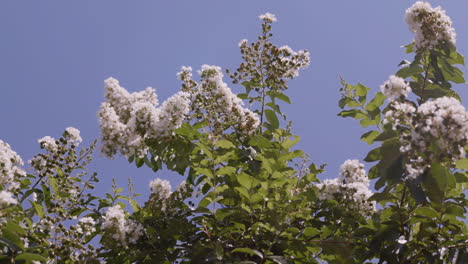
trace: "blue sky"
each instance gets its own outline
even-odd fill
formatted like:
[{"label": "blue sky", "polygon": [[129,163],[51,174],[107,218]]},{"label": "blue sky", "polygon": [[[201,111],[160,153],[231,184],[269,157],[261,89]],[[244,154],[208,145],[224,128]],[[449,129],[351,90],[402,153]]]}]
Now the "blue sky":
[{"label": "blue sky", "polygon": [[[403,19],[404,11],[415,1],[378,1],[372,0],[350,1],[298,1],[215,1],[121,1],[113,0],[51,1],[0,1],[0,30],[2,38],[0,42],[0,111],[1,121],[0,138],[10,144],[26,161],[39,151],[37,139],[47,135],[58,137],[66,127],[73,126],[81,130],[82,136],[87,144],[99,136],[96,113],[103,98],[103,80],[111,76],[120,80],[122,86],[133,92],[150,86],[155,88],[161,101],[176,92],[181,85],[175,76],[183,64],[198,70],[202,64],[212,64],[232,69],[238,66],[240,59],[237,43],[243,38],[254,39],[261,30],[258,15],[267,12],[275,13],[279,21],[273,25],[274,43],[281,45],[290,45],[294,50],[307,49],[311,54],[311,65],[296,79],[290,82],[289,94],[294,104],[282,108],[294,123],[293,131],[302,138],[299,147],[309,153],[316,164],[329,163],[326,177],[336,177],[339,165],[346,159],[355,158],[362,159],[372,147],[358,140],[364,131],[354,120],[336,117],[338,110],[340,75],[351,83],[360,82],[372,88],[373,94],[389,76],[397,71],[397,64],[403,59],[411,60],[400,46],[408,44],[413,37]],[[178,182],[183,178],[164,172],[156,175],[146,168],[137,169],[123,158],[108,160],[96,154],[92,169],[98,171],[101,181],[98,192],[110,191],[110,180],[114,177],[124,186],[129,176],[134,179],[137,191],[147,193],[147,183],[156,176]],[[468,53],[468,1],[447,1],[430,1],[434,6],[441,5],[452,19],[457,33],[457,45],[462,54]],[[457,89],[464,99],[468,98],[468,85],[460,85]],[[239,87],[231,86],[238,93]]]}]

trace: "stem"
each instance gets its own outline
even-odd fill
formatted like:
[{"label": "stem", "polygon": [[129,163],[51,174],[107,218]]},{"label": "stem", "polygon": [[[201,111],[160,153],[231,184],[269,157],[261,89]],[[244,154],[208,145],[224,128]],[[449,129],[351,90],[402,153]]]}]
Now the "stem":
[{"label": "stem", "polygon": [[261,56],[258,57],[259,61],[259,65],[261,81],[262,96],[261,99],[261,109],[260,128],[260,132],[262,132],[263,128],[263,120],[265,104],[266,91],[266,85],[264,80],[264,76],[263,67],[264,67],[262,59],[262,55],[265,49],[265,41],[267,38],[267,32],[263,31],[262,36],[262,45],[260,49],[259,54]]},{"label": "stem", "polygon": [[423,80],[423,84],[420,98],[420,103],[419,101],[420,105],[424,100],[424,94],[425,88],[427,84],[428,73],[430,65],[430,62],[427,62],[426,66],[425,64],[425,75]]},{"label": "stem", "polygon": [[261,102],[262,106],[261,107],[261,115],[260,124],[263,124],[264,109],[265,105],[265,89],[263,81],[263,75],[262,78],[262,97]]},{"label": "stem", "polygon": [[[404,186],[403,193],[401,198],[400,201],[400,205],[399,203],[400,211],[403,207],[404,200],[405,198],[407,189],[405,184]],[[404,235],[405,228],[404,221],[403,217],[404,218],[403,214],[400,213],[400,222],[401,234]]]}]

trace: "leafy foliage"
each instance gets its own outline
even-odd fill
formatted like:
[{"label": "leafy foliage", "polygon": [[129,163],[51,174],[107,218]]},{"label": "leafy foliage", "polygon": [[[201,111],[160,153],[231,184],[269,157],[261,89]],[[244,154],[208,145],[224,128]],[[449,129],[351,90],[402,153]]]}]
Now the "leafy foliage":
[{"label": "leafy foliage", "polygon": [[[377,204],[377,210],[367,214],[355,210],[359,189],[343,189],[344,184],[354,185],[342,177],[330,182],[337,188],[333,194],[348,191],[352,194],[341,196],[327,194],[317,175],[324,173],[325,165],[314,165],[305,152],[296,148],[300,138],[292,133],[291,124],[281,110],[279,100],[290,105],[292,100],[286,95],[289,80],[297,76],[299,70],[309,64],[308,51],[293,52],[289,47],[277,47],[272,42],[272,24],[276,19],[272,14],[262,15],[262,31],[256,42],[241,41],[240,48],[243,60],[236,71],[227,71],[234,84],[239,84],[245,91],[236,96],[251,103],[260,117],[260,126],[252,133],[242,133],[242,123],[218,122],[226,113],[217,112],[216,105],[209,109],[192,108],[184,123],[166,136],[145,139],[146,155],[132,155],[127,158],[138,167],[147,166],[155,172],[166,169],[179,173],[186,180],[173,192],[163,183],[157,183],[148,200],[142,206],[134,200],[133,186],[129,183],[130,195],[123,195],[123,189],[114,184],[113,192],[97,198],[91,191],[98,179],[95,173],[88,177],[86,171],[95,143],[79,152],[67,139],[67,134],[55,142],[58,150],[49,150],[37,156],[41,163],[33,163],[34,174],[18,175],[19,187],[12,191],[18,202],[0,206],[0,243],[4,248],[0,257],[0,263],[148,263],[372,263],[464,263],[468,261],[466,215],[467,202],[464,191],[468,182],[468,159],[446,158],[437,143],[428,144],[428,163],[417,177],[412,177],[407,166],[416,163],[404,149],[408,131],[417,130],[412,122],[393,124],[386,118],[394,110],[393,101],[387,101],[383,91],[370,96],[371,89],[362,84],[352,85],[341,79],[340,117],[353,117],[366,131],[360,139],[373,147],[363,160],[373,164],[367,176],[375,181],[376,192],[363,202]],[[460,98],[451,85],[465,82],[462,71],[458,68],[465,60],[452,43],[442,41],[430,49],[416,50],[413,62],[403,61],[395,75],[406,80],[417,97],[415,102],[403,96],[394,100],[418,109],[424,103],[446,96]],[[206,81],[212,78],[209,71],[198,84],[186,70],[181,74],[182,92],[190,92],[201,86],[217,85]],[[412,53],[414,44],[406,45],[408,53]],[[205,98],[197,97],[198,102],[206,106]],[[6,185],[0,187],[0,191],[9,190]]]}]

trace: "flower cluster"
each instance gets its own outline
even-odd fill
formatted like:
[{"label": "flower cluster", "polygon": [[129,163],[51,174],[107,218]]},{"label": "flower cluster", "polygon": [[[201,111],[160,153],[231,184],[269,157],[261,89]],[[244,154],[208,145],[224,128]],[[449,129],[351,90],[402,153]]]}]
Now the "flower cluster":
[{"label": "flower cluster", "polygon": [[56,152],[58,148],[58,146],[54,138],[50,137],[49,135],[38,140],[38,142],[42,148],[50,152]]},{"label": "flower cluster", "polygon": [[0,191],[0,209],[4,207],[11,206],[9,205],[14,205],[18,203],[16,199],[14,198],[12,193],[4,190]]},{"label": "flower cluster", "polygon": [[382,93],[391,101],[395,101],[396,99],[403,98],[401,97],[406,98],[411,90],[410,86],[405,81],[405,80],[399,77],[393,75],[389,77],[389,79],[384,84],[380,86]]},{"label": "flower cluster", "polygon": [[142,225],[131,220],[127,220],[124,212],[118,204],[109,208],[106,213],[104,217],[102,225],[102,229],[107,231],[116,242],[122,246],[126,246],[130,243],[131,244],[135,244],[139,238],[143,235],[144,229]]},{"label": "flower cluster", "polygon": [[94,219],[90,217],[83,217],[78,221],[78,225],[77,232],[86,236],[88,236],[95,232],[96,230],[95,225],[96,227],[96,223]]},{"label": "flower cluster", "polygon": [[300,50],[297,52],[293,51],[289,46],[283,46],[278,48],[279,56],[280,63],[275,63],[276,68],[283,72],[284,72],[284,77],[289,78],[294,78],[299,76],[299,70],[308,67],[310,63],[310,53],[305,50]]},{"label": "flower cluster", "polygon": [[[299,70],[303,69],[309,66],[310,62],[310,54],[307,50],[294,51],[288,46],[283,46],[279,47],[271,43],[270,38],[273,35],[270,33],[271,27],[270,23],[276,21],[275,15],[267,13],[259,17],[265,22],[262,26],[262,35],[258,39],[250,44],[247,39],[242,39],[238,44],[244,61],[239,67],[236,72],[229,76],[234,79],[234,83],[246,81],[251,85],[248,90],[252,89],[258,92],[262,93],[262,89],[268,88],[271,90],[283,90],[287,89],[287,84],[288,80],[299,76]],[[260,73],[258,71],[259,67],[262,69]]]},{"label": "flower cluster", "polygon": [[178,128],[186,121],[191,111],[199,113],[205,111],[203,115],[211,126],[220,133],[230,127],[237,127],[239,132],[250,134],[259,126],[259,119],[257,115],[248,109],[243,107],[243,103],[222,80],[223,76],[220,67],[203,65],[200,73],[202,80],[199,84],[192,80],[192,68],[184,66],[177,75],[183,83],[181,91],[166,100],[159,107],[155,91],[149,88],[142,92],[130,93],[122,87],[116,79],[110,78],[105,81],[106,101],[102,103],[98,114],[101,131],[102,151],[107,157],[112,157],[119,152],[126,156],[145,156],[149,150],[145,142],[149,140],[168,139],[173,135],[173,131]]},{"label": "flower cluster", "polygon": [[154,89],[149,88],[140,92],[130,93],[119,85],[118,79],[110,78],[105,81],[106,96],[107,101],[102,103],[98,114],[101,131],[102,147],[102,152],[109,157],[113,157],[118,152],[126,156],[143,156],[147,154],[148,149],[145,143],[145,139],[156,139],[170,136],[173,130],[180,127],[190,110],[191,97],[189,93],[181,91],[177,93],[166,101],[159,107],[156,93]]},{"label": "flower cluster", "polygon": [[327,179],[322,183],[315,185],[320,189],[319,198],[322,200],[338,200],[341,202],[349,203],[349,205],[353,210],[357,210],[361,215],[366,216],[372,214],[376,209],[375,203],[368,200],[373,193],[369,188],[369,180],[364,169],[364,165],[357,160],[347,160],[340,166],[340,177],[333,179]]},{"label": "flower cluster", "polygon": [[172,192],[171,191],[171,186],[169,181],[160,179],[161,178],[159,178],[152,180],[149,184],[150,190],[152,195],[154,195],[161,199],[168,199],[170,196]]},{"label": "flower cluster", "polygon": [[450,97],[442,97],[431,101],[426,102],[419,106],[412,118],[412,128],[410,132],[403,133],[401,138],[403,145],[400,150],[407,154],[411,164],[407,165],[407,169],[409,177],[415,177],[423,173],[424,169],[428,167],[432,161],[446,162],[452,162],[465,157],[464,147],[468,144],[468,113],[463,106],[457,99]]},{"label": "flower cluster", "polygon": [[208,121],[216,133],[220,133],[230,126],[238,127],[238,132],[246,134],[250,134],[254,132],[260,124],[258,115],[247,108],[243,107],[243,101],[239,98],[232,91],[223,80],[223,75],[220,67],[217,66],[203,65],[199,73],[202,79],[194,94],[196,98],[196,108],[205,110],[205,112],[208,116]]},{"label": "flower cluster", "polygon": [[75,144],[73,145],[78,146],[82,141],[82,139],[80,135],[80,131],[77,129],[73,127],[67,127],[64,133],[64,138],[71,144]]},{"label": "flower cluster", "polygon": [[13,191],[19,187],[19,177],[27,175],[22,167],[24,165],[22,160],[20,156],[16,152],[12,150],[9,144],[0,140],[0,190],[5,189],[11,191]]},{"label": "flower cluster", "polygon": [[268,23],[272,23],[277,21],[277,19],[275,15],[268,12],[259,16],[259,19]]},{"label": "flower cluster", "polygon": [[406,10],[405,19],[406,23],[408,24],[411,31],[415,33],[414,47],[417,51],[421,51],[433,48],[442,42],[446,42],[455,44],[456,39],[456,35],[455,31],[452,27],[452,22],[451,20],[440,7],[433,8],[430,3],[419,1]]},{"label": "flower cluster", "polygon": [[[28,161],[32,167],[39,176],[44,176],[47,174],[53,174],[56,167],[60,167],[56,157],[62,155],[74,153],[74,150],[82,141],[79,130],[73,127],[67,127],[63,133],[63,136],[59,139],[57,141],[54,137],[46,136],[38,140],[38,142],[42,148],[48,152],[45,154],[38,154]],[[70,171],[74,165],[74,161],[70,155],[68,159],[63,161],[70,163],[69,166]]]},{"label": "flower cluster", "polygon": [[407,126],[411,125],[413,115],[416,111],[416,108],[411,103],[407,102],[394,101],[390,104],[388,109],[385,113],[385,116],[383,122],[385,124],[389,123],[392,125],[392,129],[396,131],[397,127],[402,125]]}]

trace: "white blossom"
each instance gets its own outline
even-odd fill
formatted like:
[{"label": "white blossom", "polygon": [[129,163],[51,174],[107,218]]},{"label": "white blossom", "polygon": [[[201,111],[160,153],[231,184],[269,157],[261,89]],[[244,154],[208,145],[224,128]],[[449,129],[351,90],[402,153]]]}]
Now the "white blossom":
[{"label": "white blossom", "polygon": [[276,16],[275,15],[268,12],[259,16],[259,19],[269,23],[276,22],[277,20]]},{"label": "white blossom", "polygon": [[24,164],[20,156],[16,152],[12,150],[9,144],[1,140],[0,141],[0,186],[5,187],[10,190],[14,189],[15,184],[14,183],[18,181],[18,177],[26,175],[26,173],[22,167]]},{"label": "white blossom", "polygon": [[96,231],[95,224],[96,226],[96,223],[94,219],[90,217],[82,217],[78,222],[79,228],[78,226],[78,231],[86,236],[90,235]]},{"label": "white blossom", "polygon": [[0,192],[0,208],[5,207],[12,205],[14,205],[18,203],[16,199],[14,198],[12,193],[4,190],[3,190],[1,191]]},{"label": "white blossom", "polygon": [[402,245],[407,243],[408,241],[404,238],[406,237],[402,235],[402,236],[399,237],[397,241],[399,244],[403,244]]},{"label": "white blossom", "polygon": [[38,140],[38,143],[45,149],[50,152],[56,152],[58,148],[57,144],[55,139],[49,136],[47,136]]},{"label": "white blossom", "polygon": [[[423,173],[425,168],[429,166],[433,160],[442,161],[455,161],[465,157],[464,147],[468,144],[468,114],[463,106],[457,99],[450,97],[442,97],[424,103],[419,106],[416,112],[412,117],[412,126],[410,132],[402,133],[401,141],[403,145],[400,150],[408,155],[410,163],[406,167],[409,176],[414,178]],[[432,148],[435,147],[436,151]]]},{"label": "white blossom", "polygon": [[238,45],[241,49],[242,47],[247,45],[248,41],[247,39],[243,39],[239,41]]},{"label": "white blossom", "polygon": [[124,211],[120,207],[119,205],[115,205],[107,209],[102,225],[102,229],[109,230],[112,238],[116,240],[120,244],[126,247],[128,243],[135,243],[143,233],[144,228],[140,224],[130,220],[126,219]]},{"label": "white blossom", "polygon": [[406,23],[408,24],[411,31],[415,33],[414,45],[417,51],[434,48],[437,45],[443,41],[449,42],[455,44],[456,40],[456,35],[455,31],[452,27],[452,20],[446,15],[444,10],[439,7],[434,8],[427,2],[418,1],[406,10],[405,19]]},{"label": "white blossom", "polygon": [[399,77],[393,75],[389,77],[389,79],[384,84],[380,86],[382,92],[390,101],[394,101],[402,96],[405,98],[407,97],[409,92],[411,92],[411,89],[409,85],[405,81],[405,80]]},{"label": "white blossom", "polygon": [[82,139],[80,135],[80,131],[77,129],[73,127],[67,127],[65,131],[65,138],[73,144],[78,145],[82,142]]},{"label": "white blossom", "polygon": [[442,260],[448,252],[449,251],[447,247],[442,247],[438,249],[440,255],[440,259]]},{"label": "white blossom", "polygon": [[368,178],[364,169],[364,165],[357,160],[346,160],[340,167],[340,177],[344,182],[349,183],[359,182],[363,183],[367,185],[369,184],[369,182]]},{"label": "white blossom", "polygon": [[37,193],[35,192],[34,191],[31,195],[31,200],[32,202],[36,202],[37,200]]},{"label": "white blossom", "polygon": [[171,132],[180,127],[185,119],[190,110],[191,97],[189,93],[180,91],[164,101],[160,108],[158,108],[156,113],[158,117],[158,122],[153,122],[152,125],[150,134],[156,137],[162,137],[169,136]]},{"label": "white blossom", "polygon": [[411,124],[413,115],[416,111],[416,109],[411,103],[407,102],[393,101],[389,106],[389,110],[386,111],[384,117],[383,124],[387,124],[388,123],[392,124],[392,129],[395,130],[400,125],[405,125],[407,126]]},{"label": "white blossom", "polygon": [[160,179],[161,178],[156,178],[149,183],[150,190],[152,194],[156,195],[161,199],[168,199],[170,196],[172,192],[171,191],[172,188],[169,181]]},{"label": "white blossom", "polygon": [[199,73],[202,78],[202,82],[198,89],[197,96],[202,99],[204,105],[200,106],[211,112],[216,113],[217,119],[213,120],[215,122],[219,125],[223,124],[233,124],[239,126],[241,131],[238,131],[248,134],[253,133],[260,124],[260,121],[258,115],[248,109],[243,107],[243,101],[236,96],[223,80],[223,75],[219,66],[203,65]]},{"label": "white blossom", "polygon": [[38,175],[41,176],[45,175],[48,171],[47,164],[47,159],[41,154],[35,156],[30,160],[28,162]]},{"label": "white blossom", "polygon": [[320,183],[316,184],[316,187],[320,190],[319,197],[322,200],[328,200],[337,199],[343,202],[349,202],[349,206],[364,216],[371,214],[376,210],[375,202],[368,200],[373,194],[369,187],[369,181],[363,166],[358,160],[347,160],[340,166],[340,177],[332,179],[327,179]]},{"label": "white blossom", "polygon": [[181,66],[181,71],[177,73],[178,79],[184,82],[191,80],[192,76],[192,67]]},{"label": "white blossom", "polygon": [[[105,81],[106,96],[107,102],[102,103],[98,115],[99,123],[101,128],[102,152],[110,158],[119,152],[126,156],[131,156],[136,155],[141,157],[147,154],[148,148],[145,142],[146,139],[157,139],[170,136],[174,130],[180,127],[190,110],[191,98],[190,94],[182,91],[177,93],[168,99],[159,107],[157,107],[158,103],[157,96],[153,88],[149,88],[140,92],[130,93],[120,86],[118,81],[114,78],[110,78]],[[182,78],[191,78],[190,67],[183,67],[179,77]]]}]

